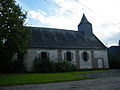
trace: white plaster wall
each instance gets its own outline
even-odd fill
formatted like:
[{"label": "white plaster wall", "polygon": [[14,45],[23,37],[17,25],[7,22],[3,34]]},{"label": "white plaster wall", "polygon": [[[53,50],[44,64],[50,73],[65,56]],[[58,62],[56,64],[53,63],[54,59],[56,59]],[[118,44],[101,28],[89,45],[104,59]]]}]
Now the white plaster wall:
[{"label": "white plaster wall", "polygon": [[17,59],[17,55],[18,57],[17,53],[14,53],[13,57],[12,55],[12,62],[16,61]]},{"label": "white plaster wall", "polygon": [[[27,55],[26,53],[24,60],[25,58],[25,62],[27,71],[32,71],[33,66],[35,58],[35,57],[39,57],[38,56],[41,52],[45,52],[49,53],[49,57],[51,59],[49,60],[58,61],[58,49],[53,50],[43,49],[29,49]],[[68,52],[69,51],[72,53],[73,53],[73,58],[71,62],[72,64],[76,65],[76,59],[75,54],[75,50],[68,50],[66,49],[67,50],[62,50],[62,60],[64,60],[64,53]]]},{"label": "white plaster wall", "polygon": [[107,51],[108,50],[104,51],[104,56],[103,54],[104,58],[104,62],[105,68],[109,68],[108,56]]},{"label": "white plaster wall", "polygon": [[41,50],[37,50],[37,54],[38,56],[41,52],[45,52],[49,53],[49,59],[53,61],[57,61],[58,59],[57,50],[51,50],[43,49],[39,49]]},{"label": "white plaster wall", "polygon": [[103,60],[105,68],[109,68],[108,61],[107,50],[94,50],[94,59],[95,57],[97,61],[97,58],[103,58]]},{"label": "white plaster wall", "polygon": [[[45,49],[29,49],[28,52],[25,57],[25,62],[27,70],[28,71],[32,71],[33,66],[36,55],[38,58],[38,55],[42,52],[48,52],[49,54],[49,56],[50,60],[57,61],[58,61],[58,49],[53,50]],[[79,50],[80,62],[80,69],[91,69],[92,67],[91,55],[91,51],[89,50]],[[108,64],[107,51],[105,50],[94,50],[94,58],[97,58],[102,57],[104,61],[104,64],[105,68],[109,68]],[[76,53],[75,55],[76,50],[69,50],[65,49],[61,51],[62,53],[62,60],[64,60],[64,53],[69,52],[70,52],[74,55],[73,56],[71,63],[75,65],[76,65]],[[88,53],[89,54],[89,58],[88,61],[84,61],[81,55],[84,51]]]},{"label": "white plaster wall", "polygon": [[45,52],[49,53],[49,56],[50,60],[57,61],[58,60],[57,51],[58,50],[52,50],[38,49],[29,49],[27,54],[25,55],[24,59],[27,71],[32,71],[33,66],[35,58],[35,57],[39,57],[39,55],[41,52]]},{"label": "white plaster wall", "polygon": [[33,50],[32,49],[28,50],[28,51],[26,55],[25,54],[24,61],[25,65],[28,72],[31,71],[32,71],[33,66],[35,58],[37,54],[37,50]]},{"label": "white plaster wall", "polygon": [[[80,62],[80,69],[91,69],[92,67],[91,57],[91,53],[90,50],[79,50]],[[87,52],[89,55],[89,57],[87,61],[84,61],[81,55],[83,52]]]},{"label": "white plaster wall", "polygon": [[64,60],[64,53],[69,52],[70,52],[74,55],[73,56],[71,63],[75,65],[76,65],[76,61],[75,52],[77,50],[73,50],[65,49],[67,50],[62,50],[62,60]]}]

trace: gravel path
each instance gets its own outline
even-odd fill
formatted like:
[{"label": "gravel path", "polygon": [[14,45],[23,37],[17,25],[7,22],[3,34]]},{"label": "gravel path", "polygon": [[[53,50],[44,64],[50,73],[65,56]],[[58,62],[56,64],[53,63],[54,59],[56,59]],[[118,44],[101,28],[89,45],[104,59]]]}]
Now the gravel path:
[{"label": "gravel path", "polygon": [[78,74],[81,76],[85,76],[93,78],[101,78],[112,77],[116,77],[116,76],[120,77],[120,70],[111,70],[111,72],[102,72],[96,73],[84,74]]},{"label": "gravel path", "polygon": [[[112,72],[103,73],[99,74],[101,73],[96,73],[97,77],[101,77],[97,79],[82,80],[78,81],[62,82],[58,83],[54,83],[38,84],[30,84],[24,85],[8,86],[2,86],[1,85],[0,90],[120,90],[120,70],[112,70]],[[96,77],[95,74],[91,74],[91,76],[89,73],[89,77]],[[102,74],[102,78],[101,76]],[[100,75],[97,75],[98,74]]]}]

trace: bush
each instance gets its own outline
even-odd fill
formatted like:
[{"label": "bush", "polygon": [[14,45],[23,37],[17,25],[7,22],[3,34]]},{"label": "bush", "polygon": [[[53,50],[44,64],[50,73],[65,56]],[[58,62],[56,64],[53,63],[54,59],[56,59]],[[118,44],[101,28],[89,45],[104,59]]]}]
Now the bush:
[{"label": "bush", "polygon": [[75,69],[74,65],[66,61],[63,61],[55,62],[48,59],[45,59],[43,60],[35,58],[33,70],[33,72],[39,72],[43,73],[54,72],[61,72],[74,71]]},{"label": "bush", "polygon": [[24,54],[18,54],[17,58],[18,59],[12,62],[12,66],[11,69],[12,67],[12,72],[18,72],[16,73],[21,72],[19,73],[24,72],[26,71],[25,65],[23,59],[24,61],[23,56],[24,58]]},{"label": "bush", "polygon": [[35,58],[33,70],[33,72],[40,72],[44,73],[49,72],[55,72],[56,71],[55,68],[55,63],[54,62],[49,60],[50,59],[43,59],[43,60]]},{"label": "bush", "polygon": [[[11,72],[12,68],[11,69],[12,65],[12,54],[10,53],[6,54],[7,50],[6,51],[2,50],[2,52],[0,48],[0,73],[7,73]],[[8,50],[8,52],[9,52],[9,51]]]},{"label": "bush", "polygon": [[109,60],[109,67],[112,69],[120,69],[120,58],[116,58],[112,60]]},{"label": "bush", "polygon": [[3,73],[7,73],[20,72],[25,72],[25,67],[23,59],[24,55],[22,54],[18,54],[17,59],[18,60],[12,61],[12,57],[8,59],[7,58],[9,57],[4,58],[6,59],[1,59],[0,62],[0,72]]},{"label": "bush", "polygon": [[75,69],[74,65],[69,62],[65,61],[60,61],[56,63],[56,68],[57,72],[61,72],[74,71]]},{"label": "bush", "polygon": [[[0,73],[8,73],[12,72],[12,65],[11,60],[0,60]],[[8,62],[7,63],[7,61],[8,61]]]}]

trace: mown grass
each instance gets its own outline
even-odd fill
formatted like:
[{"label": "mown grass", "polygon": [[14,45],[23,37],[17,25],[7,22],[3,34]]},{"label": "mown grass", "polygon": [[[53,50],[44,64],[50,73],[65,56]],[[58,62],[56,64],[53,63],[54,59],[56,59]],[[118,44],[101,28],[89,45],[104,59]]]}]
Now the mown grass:
[{"label": "mown grass", "polygon": [[98,70],[94,71],[86,71],[74,72],[58,73],[17,73],[13,74],[15,73],[11,74],[0,74],[0,85],[11,85],[26,84],[30,84],[41,83],[56,82],[62,82],[76,80],[82,80],[89,79],[88,77],[82,76],[77,75],[80,74],[86,74],[90,73],[103,72],[109,72],[109,70]]}]

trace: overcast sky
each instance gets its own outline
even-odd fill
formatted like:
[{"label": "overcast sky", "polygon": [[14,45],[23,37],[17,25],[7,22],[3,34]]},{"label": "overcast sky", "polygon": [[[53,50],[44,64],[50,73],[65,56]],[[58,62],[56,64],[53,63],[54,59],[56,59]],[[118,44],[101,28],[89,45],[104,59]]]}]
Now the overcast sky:
[{"label": "overcast sky", "polygon": [[26,21],[26,25],[28,26],[47,27],[52,28],[56,28],[72,30],[77,30],[77,26],[79,23],[82,17],[83,13],[85,14],[89,22],[91,22],[93,26],[93,31],[96,36],[107,46],[109,47],[113,45],[118,45],[118,41],[120,40],[120,10],[119,12],[120,6],[120,0],[16,0],[18,4],[22,7],[22,10],[26,10],[28,12],[28,16]]}]

